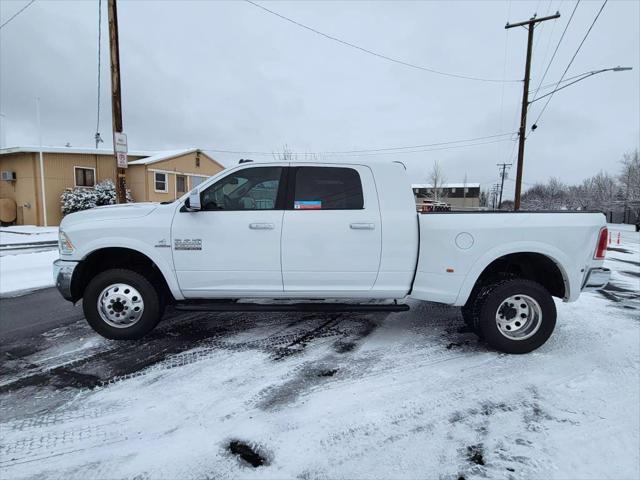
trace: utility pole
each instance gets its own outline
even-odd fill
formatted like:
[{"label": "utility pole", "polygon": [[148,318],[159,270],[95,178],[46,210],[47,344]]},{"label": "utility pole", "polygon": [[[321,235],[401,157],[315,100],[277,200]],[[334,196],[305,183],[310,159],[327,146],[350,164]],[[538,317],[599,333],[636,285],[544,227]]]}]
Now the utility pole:
[{"label": "utility pole", "polygon": [[539,18],[533,17],[529,20],[512,24],[507,23],[504,29],[508,29],[520,26],[527,28],[528,32],[528,38],[524,80],[522,101],[521,118],[519,130],[519,139],[517,169],[515,189],[514,208],[515,212],[520,209],[520,202],[524,155],[525,142],[526,138],[526,130],[527,112],[529,103],[528,98],[533,40],[534,29],[536,24],[548,20],[556,19],[560,17],[560,12],[553,15]]},{"label": "utility pole", "polygon": [[117,11],[116,0],[108,0],[108,13],[110,48],[111,73],[112,109],[112,121],[113,135],[114,157],[116,161],[117,176],[116,183],[116,203],[126,203],[126,143],[124,154],[119,147],[117,138],[122,136],[123,130],[121,103],[121,93],[118,32]]},{"label": "utility pole", "polygon": [[492,199],[492,209],[496,211],[496,204],[498,196],[498,191],[500,186],[499,184],[495,184],[491,187],[491,191],[490,191]]},{"label": "utility pole", "polygon": [[502,163],[497,165],[500,169],[501,182],[500,187],[499,201],[498,208],[501,206],[504,186],[504,182],[506,175],[507,168],[511,167],[512,165],[511,163],[507,164],[508,163]]}]

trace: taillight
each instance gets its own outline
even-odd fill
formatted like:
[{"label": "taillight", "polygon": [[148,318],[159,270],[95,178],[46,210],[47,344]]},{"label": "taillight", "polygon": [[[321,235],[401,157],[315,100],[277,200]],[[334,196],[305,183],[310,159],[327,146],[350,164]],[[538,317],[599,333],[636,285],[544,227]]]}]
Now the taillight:
[{"label": "taillight", "polygon": [[600,260],[604,260],[607,248],[608,240],[608,231],[607,227],[603,227],[600,231],[597,246],[594,257],[594,259]]}]

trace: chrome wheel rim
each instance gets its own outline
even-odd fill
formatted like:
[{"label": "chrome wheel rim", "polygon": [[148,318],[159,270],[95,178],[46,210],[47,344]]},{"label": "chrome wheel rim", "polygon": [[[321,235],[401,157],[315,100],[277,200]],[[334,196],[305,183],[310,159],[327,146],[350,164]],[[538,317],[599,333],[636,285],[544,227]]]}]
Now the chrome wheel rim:
[{"label": "chrome wheel rim", "polygon": [[542,320],[542,310],[538,302],[530,296],[519,294],[508,297],[500,304],[496,312],[496,322],[498,329],[502,335],[512,340],[524,340],[531,337],[539,330]]},{"label": "chrome wheel rim", "polygon": [[116,283],[109,286],[102,290],[97,302],[98,311],[102,320],[112,327],[119,328],[125,328],[130,327],[139,321],[144,311],[144,302],[142,296],[137,289],[127,284],[121,283]]}]

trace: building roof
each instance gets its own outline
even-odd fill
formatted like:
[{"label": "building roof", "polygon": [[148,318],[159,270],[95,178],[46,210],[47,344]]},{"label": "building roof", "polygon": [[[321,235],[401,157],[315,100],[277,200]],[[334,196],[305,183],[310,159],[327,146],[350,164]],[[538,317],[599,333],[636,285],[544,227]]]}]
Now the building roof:
[{"label": "building roof", "polygon": [[196,148],[189,148],[187,149],[173,150],[167,151],[163,151],[152,154],[148,157],[133,161],[129,162],[129,165],[147,165],[163,161],[184,155],[196,152],[200,149]]},{"label": "building roof", "polygon": [[[129,161],[127,165],[148,165],[203,150],[193,147],[189,148],[161,151],[129,151],[128,155],[134,157],[144,157],[136,160]],[[64,147],[42,146],[42,153],[63,153],[101,155],[113,155],[113,150],[101,148],[97,149],[88,147]],[[17,153],[38,153],[41,149],[37,146],[19,146],[0,149],[0,155],[5,155]],[[224,166],[216,161],[205,153],[204,155],[209,159],[222,166]]]},{"label": "building roof", "polygon": [[[467,183],[445,183],[441,184],[439,188],[480,188],[480,183],[465,182]],[[416,189],[420,188],[421,189],[429,189],[433,188],[433,184],[412,184],[411,187]]]},{"label": "building roof", "polygon": [[[113,155],[113,150],[111,149],[84,147],[66,147],[42,146],[42,153],[63,153],[84,154]],[[3,155],[17,153],[37,153],[41,150],[39,146],[17,146],[15,147],[4,148],[0,149],[0,155]],[[142,156],[147,157],[155,154],[158,152],[148,151],[129,151],[127,155],[134,156]]]}]

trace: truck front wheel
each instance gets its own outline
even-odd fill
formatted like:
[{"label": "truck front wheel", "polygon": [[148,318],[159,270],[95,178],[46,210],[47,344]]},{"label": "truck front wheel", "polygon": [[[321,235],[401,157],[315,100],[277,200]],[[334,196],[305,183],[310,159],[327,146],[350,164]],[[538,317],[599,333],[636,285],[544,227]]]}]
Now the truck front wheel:
[{"label": "truck front wheel", "polygon": [[476,328],[489,345],[498,350],[507,353],[521,354],[531,352],[545,343],[553,332],[556,322],[556,308],[551,295],[543,286],[533,281],[515,278],[503,281],[483,288],[479,294],[483,299],[476,321]]},{"label": "truck front wheel", "polygon": [[159,293],[151,281],[135,271],[124,269],[111,269],[100,273],[91,280],[84,291],[83,300],[83,308],[85,317],[92,328],[105,338],[117,340],[133,340],[141,338],[155,328],[163,313],[163,303]]}]

